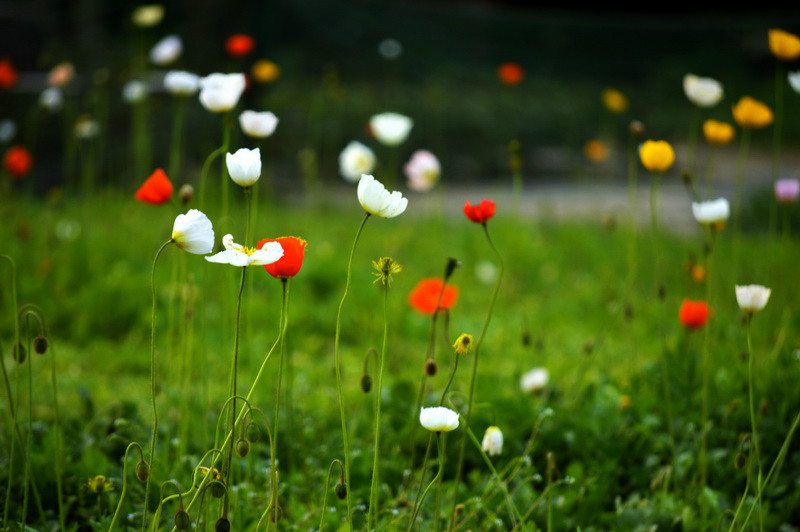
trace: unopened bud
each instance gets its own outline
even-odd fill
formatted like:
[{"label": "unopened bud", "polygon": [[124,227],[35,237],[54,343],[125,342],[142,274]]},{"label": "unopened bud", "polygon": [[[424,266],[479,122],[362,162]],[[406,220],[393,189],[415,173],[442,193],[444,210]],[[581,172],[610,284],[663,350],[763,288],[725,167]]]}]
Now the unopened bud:
[{"label": "unopened bud", "polygon": [[529,332],[525,331],[522,335],[521,340],[523,346],[530,346],[531,342],[531,336]]},{"label": "unopened bud", "polygon": [[179,199],[183,204],[187,204],[193,199],[194,195],[194,188],[189,184],[183,184],[179,190],[178,195]]},{"label": "unopened bud", "polygon": [[635,120],[629,124],[629,131],[632,136],[637,139],[641,139],[643,137],[645,130],[644,124],[641,121]]},{"label": "unopened bud", "polygon": [[595,346],[595,341],[593,340],[589,340],[583,344],[583,351],[584,355],[588,356],[592,354],[594,350]]},{"label": "unopened bud", "polygon": [[746,456],[742,453],[740,452],[735,455],[734,462],[734,467],[738,470],[743,470],[746,465],[746,460],[747,462]]},{"label": "unopened bud", "polygon": [[361,388],[364,393],[369,393],[371,389],[372,385],[372,379],[370,375],[366,374],[362,376],[361,381]]},{"label": "unopened bud", "polygon": [[225,485],[218,481],[212,481],[208,486],[209,491],[214,498],[222,498],[225,494],[226,490]]},{"label": "unopened bud", "polygon": [[215,524],[215,532],[230,532],[231,528],[230,521],[225,517],[220,517]]},{"label": "unopened bud", "polygon": [[432,377],[435,376],[438,370],[438,367],[434,360],[428,359],[425,364],[424,369],[424,373],[428,376]]},{"label": "unopened bud", "polygon": [[24,346],[20,343],[14,347],[13,352],[13,357],[16,362],[20,364],[24,363],[27,357],[27,352]]},{"label": "unopened bud", "polygon": [[174,517],[174,521],[176,529],[181,530],[185,530],[191,527],[191,518],[187,512],[182,508],[176,512]]},{"label": "unopened bud", "polygon": [[143,483],[147,482],[150,476],[150,465],[141,459],[137,464],[135,468],[135,473],[138,480]]},{"label": "unopened bud", "polygon": [[274,523],[276,523],[282,518],[283,514],[283,509],[279,506],[269,511],[271,512],[270,513],[270,521]]},{"label": "unopened bud", "polygon": [[464,504],[457,504],[454,508],[454,515],[455,517],[459,517],[464,513],[465,509],[465,508]]},{"label": "unopened bud", "polygon": [[461,265],[459,261],[455,258],[449,257],[447,260],[444,279],[448,280],[455,270]]},{"label": "unopened bud", "polygon": [[240,438],[236,444],[236,452],[239,457],[242,458],[246,457],[248,455],[250,448],[250,443],[245,439]]},{"label": "unopened bud", "polygon": [[630,321],[633,319],[634,315],[634,311],[633,307],[630,303],[626,303],[624,309],[624,316],[626,320],[626,321]]},{"label": "unopened bud", "polygon": [[666,289],[664,285],[663,284],[659,284],[657,291],[658,298],[663,301],[666,297]]},{"label": "unopened bud", "polygon": [[759,406],[759,413],[761,416],[765,416],[768,412],[769,408],[769,404],[767,400],[763,398]]},{"label": "unopened bud", "polygon": [[344,483],[340,481],[340,482],[335,485],[334,491],[335,495],[338,499],[343,500],[347,497],[347,489]]},{"label": "unopened bud", "polygon": [[691,186],[692,183],[694,179],[692,174],[688,169],[684,169],[682,173],[681,174],[681,178],[685,186]]},{"label": "unopened bud", "polygon": [[251,422],[246,429],[246,436],[247,440],[251,442],[255,442],[259,441],[261,436],[259,426]]},{"label": "unopened bud", "polygon": [[33,343],[34,351],[38,354],[42,354],[46,353],[49,345],[48,341],[46,337],[41,335],[34,338]]}]

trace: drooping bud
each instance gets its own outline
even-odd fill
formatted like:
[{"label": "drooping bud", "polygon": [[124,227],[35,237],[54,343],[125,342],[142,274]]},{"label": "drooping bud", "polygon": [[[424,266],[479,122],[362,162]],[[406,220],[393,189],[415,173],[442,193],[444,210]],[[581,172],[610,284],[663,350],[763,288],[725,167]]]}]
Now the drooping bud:
[{"label": "drooping bud", "polygon": [[45,336],[41,335],[34,338],[33,343],[34,351],[38,354],[45,354],[49,346],[48,340]]},{"label": "drooping bud", "polygon": [[194,188],[189,184],[183,184],[179,190],[178,195],[180,202],[185,205],[189,203],[193,199],[194,195]]},{"label": "drooping bud", "polygon": [[215,524],[215,532],[230,532],[231,528],[230,521],[225,517],[220,517]]},{"label": "drooping bud", "polygon": [[138,480],[143,483],[147,482],[150,476],[150,465],[141,459],[137,464],[135,468],[135,473]]},{"label": "drooping bud", "polygon": [[453,273],[461,264],[456,258],[448,257],[445,271],[444,280],[448,280]]},{"label": "drooping bud", "polygon": [[364,393],[369,393],[371,389],[372,385],[372,379],[370,375],[366,374],[362,376],[361,381],[361,388]]},{"label": "drooping bud", "polygon": [[246,429],[246,437],[248,441],[252,443],[259,441],[261,436],[259,426],[251,422]]},{"label": "drooping bud", "polygon": [[343,500],[347,497],[347,489],[344,483],[341,481],[335,485],[334,491],[335,495],[338,499]]},{"label": "drooping bud", "polygon": [[191,527],[191,518],[187,512],[182,508],[176,512],[174,517],[174,521],[176,529],[181,530],[185,530]]},{"label": "drooping bud", "polygon": [[24,363],[27,358],[27,352],[24,346],[20,343],[14,347],[13,352],[13,357],[16,362],[20,364]]},{"label": "drooping bud", "polygon": [[438,370],[438,366],[433,359],[429,359],[425,362],[424,369],[424,373],[428,376],[432,377],[435,376]]},{"label": "drooping bud", "polygon": [[218,499],[223,497],[225,495],[226,489],[225,485],[219,481],[212,481],[208,486],[209,491],[213,497]]},{"label": "drooping bud", "polygon": [[239,457],[242,458],[246,457],[248,455],[250,448],[250,444],[246,439],[240,438],[236,444],[236,452]]},{"label": "drooping bud", "polygon": [[747,460],[747,459],[744,453],[740,452],[735,455],[734,462],[734,466],[737,470],[741,470],[745,468]]}]

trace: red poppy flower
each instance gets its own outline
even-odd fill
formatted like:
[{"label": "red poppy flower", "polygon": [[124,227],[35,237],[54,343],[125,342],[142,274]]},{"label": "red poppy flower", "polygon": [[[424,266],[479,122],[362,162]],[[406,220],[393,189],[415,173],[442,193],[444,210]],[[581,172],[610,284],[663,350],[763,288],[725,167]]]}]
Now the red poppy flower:
[{"label": "red poppy flower", "polygon": [[679,313],[679,318],[683,326],[690,329],[694,329],[702,327],[706,324],[709,316],[709,305],[704,301],[696,301],[685,299],[681,305]]},{"label": "red poppy flower", "polygon": [[230,56],[237,57],[244,57],[252,53],[255,47],[255,41],[251,36],[244,34],[234,34],[228,38],[225,44],[225,50]]},{"label": "red poppy flower", "polygon": [[497,70],[497,75],[501,82],[507,85],[511,86],[519,84],[524,79],[524,71],[520,65],[512,62],[508,62],[500,65]]},{"label": "red poppy flower", "polygon": [[8,58],[2,58],[0,61],[0,88],[6,90],[11,89],[16,84],[18,77],[17,71],[11,62]]},{"label": "red poppy flower", "polygon": [[135,198],[140,201],[156,205],[162,204],[166,202],[171,198],[173,191],[173,186],[169,179],[163,170],[158,167],[153,173],[142,185],[135,194]]},{"label": "red poppy flower", "polygon": [[273,239],[264,239],[258,242],[257,249],[261,249],[267,242],[278,242],[283,249],[284,254],[280,259],[273,263],[263,266],[269,274],[276,278],[286,278],[295,276],[301,268],[304,258],[304,252],[307,242],[301,238],[290,236]]},{"label": "red poppy flower", "polygon": [[441,293],[441,300],[439,303],[439,308],[448,309],[452,307],[456,302],[458,298],[458,288],[453,285],[446,285],[442,293],[443,280],[440,278],[427,278],[420,281],[408,297],[409,304],[416,310],[421,313],[431,315],[435,312],[440,293]]},{"label": "red poppy flower", "polygon": [[486,199],[482,199],[480,203],[476,206],[474,206],[468,201],[465,202],[464,209],[464,214],[472,221],[478,223],[484,223],[494,216],[496,208],[495,204],[492,200]]},{"label": "red poppy flower", "polygon": [[3,161],[4,167],[13,178],[19,179],[29,173],[33,165],[33,160],[29,151],[22,146],[17,145],[10,148],[6,151]]}]

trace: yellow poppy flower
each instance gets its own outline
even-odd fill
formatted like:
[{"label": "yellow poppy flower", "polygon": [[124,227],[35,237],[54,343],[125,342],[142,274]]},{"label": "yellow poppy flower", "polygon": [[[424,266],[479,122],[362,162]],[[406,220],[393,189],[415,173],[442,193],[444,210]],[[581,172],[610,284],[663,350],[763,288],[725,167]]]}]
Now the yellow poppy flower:
[{"label": "yellow poppy flower", "polygon": [[765,104],[748,96],[743,96],[732,109],[732,112],[735,120],[741,127],[748,128],[762,128],[771,124],[773,120],[773,111]]},{"label": "yellow poppy flower", "polygon": [[711,144],[720,145],[728,144],[735,137],[735,131],[732,125],[725,122],[721,122],[713,119],[708,119],[703,124],[703,131],[706,141]]},{"label": "yellow poppy flower", "polygon": [[770,29],[768,32],[769,47],[773,55],[784,61],[790,61],[800,57],[800,39],[798,36],[780,29]]},{"label": "yellow poppy flower", "polygon": [[650,171],[660,173],[667,171],[673,164],[675,160],[675,152],[670,144],[662,140],[658,141],[648,140],[641,145],[639,149],[640,160],[645,168]]}]

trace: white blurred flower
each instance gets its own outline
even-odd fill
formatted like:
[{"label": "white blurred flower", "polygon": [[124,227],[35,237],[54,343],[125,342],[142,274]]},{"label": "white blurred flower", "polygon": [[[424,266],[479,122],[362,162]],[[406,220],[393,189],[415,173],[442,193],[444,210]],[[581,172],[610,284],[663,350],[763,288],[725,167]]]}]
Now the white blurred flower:
[{"label": "white blurred flower", "polygon": [[748,285],[744,286],[736,285],[735,290],[738,306],[744,311],[751,314],[764,308],[768,301],[771,294],[771,289],[761,285]]},{"label": "white blurred flower", "polygon": [[345,180],[352,182],[358,181],[362,175],[371,173],[375,166],[376,158],[372,150],[365,145],[357,141],[351,141],[339,155],[339,165],[340,173]]},{"label": "white blurred flower", "polygon": [[456,429],[459,425],[459,417],[457,412],[445,407],[438,407],[426,408],[422,407],[420,413],[420,422],[423,427],[431,431],[440,432],[448,432]]},{"label": "white blurred flower", "polygon": [[398,191],[388,192],[384,186],[371,175],[363,175],[358,185],[357,194],[358,199],[363,208],[369,213],[375,215],[386,218],[396,217],[404,212],[407,206],[408,200]]},{"label": "white blurred flower", "polygon": [[717,104],[722,98],[724,94],[722,86],[718,81],[712,78],[704,77],[700,77],[693,74],[686,74],[683,79],[683,85],[684,91],[688,99],[697,106],[704,107],[711,107]]},{"label": "white blurred flower", "polygon": [[789,82],[791,86],[795,92],[800,93],[800,70],[795,72],[789,72],[787,76]]},{"label": "white blurred flower", "polygon": [[83,115],[76,120],[75,127],[75,135],[80,139],[90,139],[96,137],[99,133],[100,127],[97,121],[86,115]]},{"label": "white blurred flower", "polygon": [[692,203],[692,212],[697,222],[703,225],[723,225],[729,217],[730,213],[730,209],[728,201],[724,198],[719,198],[713,201],[695,202]]},{"label": "white blurred flower", "polygon": [[3,119],[0,123],[0,142],[8,142],[14,138],[16,134],[17,130],[16,124],[13,120],[9,119]]},{"label": "white blurred flower", "polygon": [[522,391],[532,393],[542,391],[547,385],[549,381],[549,373],[546,368],[537,367],[526,373],[520,378],[520,386]]},{"label": "white blurred flower", "polygon": [[398,40],[391,38],[387,38],[380,42],[378,48],[379,54],[385,59],[393,60],[398,58],[402,53],[403,50],[402,45]]},{"label": "white blurred flower", "polygon": [[58,112],[63,106],[63,93],[59,87],[52,86],[45,89],[40,95],[39,104],[50,112]]},{"label": "white blurred flower", "polygon": [[240,126],[243,132],[247,135],[254,138],[267,138],[273,134],[278,124],[279,120],[273,113],[268,111],[262,112],[258,112],[251,110],[246,110],[240,114],[239,119]]},{"label": "white blurred flower", "polygon": [[198,75],[185,71],[180,71],[174,70],[168,72],[165,76],[163,82],[165,89],[172,94],[178,96],[190,96],[197,92],[199,88],[199,82],[200,78]]},{"label": "white blurred flower", "polygon": [[280,259],[283,255],[283,249],[279,242],[268,242],[260,249],[246,247],[234,242],[232,235],[228,234],[223,237],[223,243],[225,250],[210,257],[205,257],[207,261],[215,263],[228,264],[235,266],[242,267],[264,265],[270,264]]},{"label": "white blurred flower", "polygon": [[173,229],[171,237],[174,243],[180,248],[188,252],[195,254],[206,254],[212,252],[214,241],[214,233],[211,222],[205,214],[196,209],[191,209],[185,214],[179,214],[174,221]]},{"label": "white blurred flower", "polygon": [[123,98],[127,103],[134,104],[142,101],[146,98],[148,91],[147,83],[137,80],[133,80],[126,83],[123,88],[122,92]]},{"label": "white blurred flower", "polygon": [[413,120],[407,116],[401,114],[389,112],[373,115],[370,120],[370,128],[376,139],[383,144],[389,146],[395,146],[400,144],[405,141],[413,125]]},{"label": "white blurred flower", "polygon": [[183,49],[183,43],[181,38],[176,35],[169,35],[157,43],[150,51],[150,61],[159,66],[166,66],[178,60],[182,53]]},{"label": "white blurred flower", "polygon": [[164,7],[159,4],[150,4],[137,7],[132,13],[131,17],[132,21],[136,26],[145,28],[155,26],[162,21],[164,13]]},{"label": "white blurred flower", "polygon": [[489,261],[484,260],[479,262],[476,266],[475,273],[476,276],[479,281],[485,284],[492,284],[496,281],[499,274],[499,271],[496,265]]},{"label": "white blurred flower", "polygon": [[438,181],[441,171],[441,167],[439,162],[435,155],[426,150],[418,150],[412,154],[411,158],[405,165],[404,170],[408,179],[408,185],[410,189],[420,192],[424,192],[433,188]]},{"label": "white blurred flower", "polygon": [[259,147],[253,150],[242,148],[233,153],[227,153],[226,158],[226,162],[229,175],[234,182],[243,187],[249,187],[255,184],[260,178],[262,165]]},{"label": "white blurred flower", "polygon": [[501,455],[504,441],[502,432],[497,426],[491,426],[487,428],[482,441],[482,449],[490,456]]},{"label": "white blurred flower", "polygon": [[200,91],[199,98],[201,103],[207,110],[217,113],[228,111],[236,106],[246,86],[246,79],[243,73],[225,74],[215,73],[199,79]]}]

